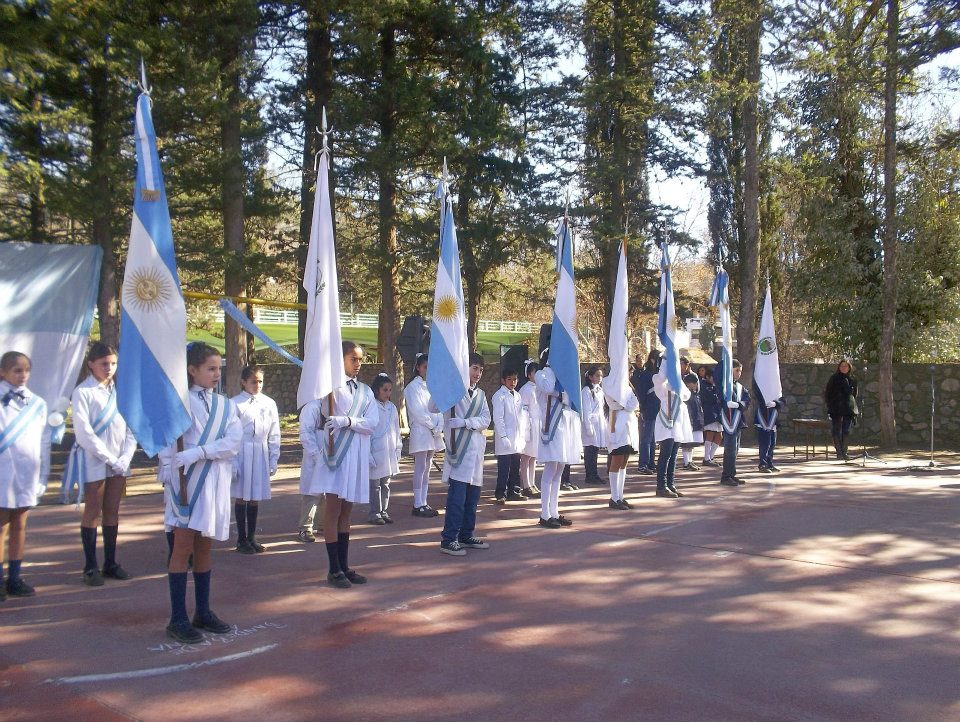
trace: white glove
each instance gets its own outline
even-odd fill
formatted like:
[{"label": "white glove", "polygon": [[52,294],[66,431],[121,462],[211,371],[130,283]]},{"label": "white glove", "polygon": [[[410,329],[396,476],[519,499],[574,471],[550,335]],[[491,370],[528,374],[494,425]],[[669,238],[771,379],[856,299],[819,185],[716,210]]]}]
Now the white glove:
[{"label": "white glove", "polygon": [[466,425],[466,420],[458,417],[454,417],[449,420],[449,427],[452,429],[464,428]]},{"label": "white glove", "polygon": [[172,484],[174,479],[174,471],[172,465],[168,464],[163,464],[158,467],[157,476],[158,482],[162,485]]},{"label": "white glove", "polygon": [[422,423],[432,430],[436,428],[433,417],[429,414],[425,414],[421,419]]},{"label": "white glove", "polygon": [[328,418],[328,419],[324,426],[324,430],[331,431],[347,427],[350,423],[350,418],[346,416],[333,416]]},{"label": "white glove", "polygon": [[115,464],[110,464],[109,468],[113,476],[126,476],[127,467],[122,464],[122,461],[119,461]]},{"label": "white glove", "polygon": [[203,457],[203,453],[201,447],[195,447],[182,451],[176,453],[176,468],[187,467],[197,462]]},{"label": "white glove", "polygon": [[275,466],[271,468],[269,472],[270,476],[272,476],[276,474],[278,469]]},{"label": "white glove", "polygon": [[766,402],[766,406],[769,410],[776,407],[776,401]]},{"label": "white glove", "polygon": [[740,403],[732,400],[727,402],[727,407],[731,409],[739,409],[740,407]]}]

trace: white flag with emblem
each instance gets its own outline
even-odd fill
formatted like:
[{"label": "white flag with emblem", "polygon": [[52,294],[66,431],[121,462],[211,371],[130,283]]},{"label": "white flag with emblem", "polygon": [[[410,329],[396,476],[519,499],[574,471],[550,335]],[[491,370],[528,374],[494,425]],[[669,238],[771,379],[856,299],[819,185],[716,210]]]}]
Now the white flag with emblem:
[{"label": "white flag with emblem", "polygon": [[754,381],[764,400],[768,402],[780,399],[783,394],[780,375],[778,351],[775,333],[770,286],[768,282],[761,321],[754,370]]}]

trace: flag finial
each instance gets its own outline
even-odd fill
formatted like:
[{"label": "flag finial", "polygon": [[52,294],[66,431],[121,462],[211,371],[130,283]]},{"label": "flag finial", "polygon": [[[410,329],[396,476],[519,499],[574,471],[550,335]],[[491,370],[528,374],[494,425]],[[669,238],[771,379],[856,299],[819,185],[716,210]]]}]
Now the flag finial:
[{"label": "flag finial", "polygon": [[321,136],[321,148],[315,154],[315,158],[314,171],[317,171],[319,162],[319,156],[322,154],[329,154],[328,136],[332,129],[328,127],[326,116],[325,106],[323,106],[321,116],[321,126],[316,128],[316,132]]},{"label": "flag finial", "polygon": [[145,64],[143,57],[140,58],[140,79],[138,86],[142,94],[146,95],[149,97],[152,89],[147,84]]}]

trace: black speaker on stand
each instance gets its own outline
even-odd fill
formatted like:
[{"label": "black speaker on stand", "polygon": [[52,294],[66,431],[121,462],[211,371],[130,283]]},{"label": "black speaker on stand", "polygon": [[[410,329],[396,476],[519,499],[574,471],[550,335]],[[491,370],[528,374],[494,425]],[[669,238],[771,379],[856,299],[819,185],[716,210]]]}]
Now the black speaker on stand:
[{"label": "black speaker on stand", "polygon": [[426,352],[429,348],[430,338],[430,326],[422,315],[413,315],[405,317],[397,343],[397,350],[405,365],[412,366],[418,353]]},{"label": "black speaker on stand", "polygon": [[552,324],[542,324],[540,328],[539,336],[537,360],[542,366],[542,359],[544,351],[549,348],[551,342],[552,328]]}]

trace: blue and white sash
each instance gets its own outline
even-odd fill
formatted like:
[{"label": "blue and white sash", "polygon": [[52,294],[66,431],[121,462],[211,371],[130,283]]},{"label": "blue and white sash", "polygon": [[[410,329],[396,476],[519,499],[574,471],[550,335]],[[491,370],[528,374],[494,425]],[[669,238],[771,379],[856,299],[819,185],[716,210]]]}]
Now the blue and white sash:
[{"label": "blue and white sash", "polygon": [[7,427],[0,432],[0,454],[6,452],[20,437],[27,429],[30,423],[40,411],[43,405],[39,397],[34,394],[22,409],[21,408],[17,415]]},{"label": "blue and white sash", "polygon": [[756,425],[766,431],[773,431],[776,427],[778,417],[779,409],[775,407],[770,409],[760,407],[757,411],[757,421]]},{"label": "blue and white sash", "polygon": [[[78,489],[76,502],[78,506],[83,501],[86,481],[85,453],[79,443],[75,443],[69,454],[61,483],[60,500],[63,504],[70,503],[74,486]],[[111,390],[106,404],[92,423],[93,432],[100,437],[111,425],[118,412],[115,386]]]},{"label": "blue and white sash", "polygon": [[[329,469],[334,470],[339,469],[351,447],[357,433],[353,428],[345,427],[332,432],[334,438],[332,449],[328,438],[325,442],[320,444],[323,454],[324,461]],[[358,417],[366,406],[366,402],[372,401],[372,391],[364,384],[359,384],[354,392],[351,406],[347,414],[348,417]],[[331,416],[335,415],[330,408]]]},{"label": "blue and white sash", "polygon": [[[470,445],[470,435],[474,430],[464,427],[457,429],[452,429],[450,435],[451,439],[446,453],[451,465],[455,468],[459,467],[463,462]],[[468,407],[463,417],[464,419],[479,416],[483,401],[483,393],[478,390],[474,394]]]},{"label": "blue and white sash", "polygon": [[667,428],[673,428],[675,421],[679,415],[681,400],[680,395],[668,390],[667,406],[666,413],[662,407],[658,413],[661,423]]},{"label": "blue and white sash", "polygon": [[562,401],[562,396],[555,397],[548,397],[547,417],[545,423],[541,429],[541,441],[545,443],[551,443],[555,437],[558,428],[560,423],[565,405]]},{"label": "blue and white sash", "polygon": [[[194,462],[184,473],[188,483],[196,481],[195,488],[192,496],[186,505],[180,503],[179,488],[174,488],[174,505],[177,512],[179,528],[186,528],[213,463],[208,459],[201,462]],[[208,418],[196,446],[201,447],[208,443],[223,438],[229,419],[231,404],[223,395],[212,393]]]},{"label": "blue and white sash", "polygon": [[[721,421],[724,432],[728,434],[734,434],[739,432],[741,426],[742,412],[739,408],[735,410],[731,409],[725,405],[721,409]],[[739,383],[734,383],[733,396],[737,398],[730,399],[739,402],[742,395],[738,391]]]}]

